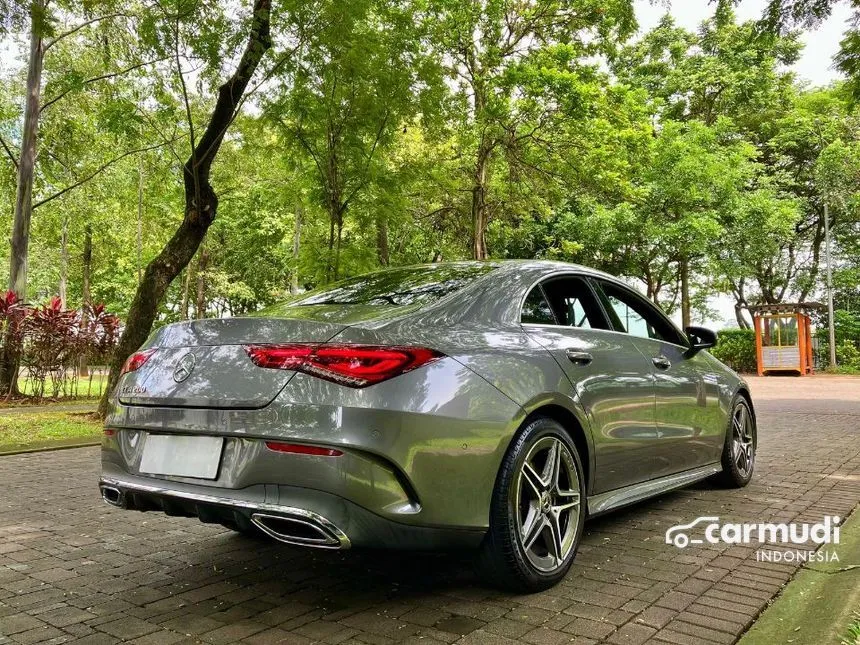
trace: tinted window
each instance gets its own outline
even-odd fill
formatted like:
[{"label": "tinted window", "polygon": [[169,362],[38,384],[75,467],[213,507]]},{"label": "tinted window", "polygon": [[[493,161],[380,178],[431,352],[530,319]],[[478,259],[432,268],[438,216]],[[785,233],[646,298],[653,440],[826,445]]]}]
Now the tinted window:
[{"label": "tinted window", "polygon": [[602,281],[600,285],[605,299],[604,304],[609,314],[613,319],[613,325],[618,331],[622,331],[634,336],[665,341],[677,344],[683,343],[674,327],[651,305],[627,290]]},{"label": "tinted window", "polygon": [[491,263],[464,263],[394,269],[369,274],[345,280],[307,295],[288,305],[293,306],[328,305],[389,305],[400,306],[418,303],[427,304],[444,297],[464,287],[495,269],[499,266]]},{"label": "tinted window", "polygon": [[559,325],[582,328],[606,329],[608,326],[593,293],[587,283],[580,278],[572,277],[562,277],[548,279],[542,285],[543,291],[556,320]]},{"label": "tinted window", "polygon": [[521,319],[522,323],[541,324],[548,324],[552,325],[557,323],[549,304],[545,297],[541,286],[539,284],[531,290],[524,303]]}]

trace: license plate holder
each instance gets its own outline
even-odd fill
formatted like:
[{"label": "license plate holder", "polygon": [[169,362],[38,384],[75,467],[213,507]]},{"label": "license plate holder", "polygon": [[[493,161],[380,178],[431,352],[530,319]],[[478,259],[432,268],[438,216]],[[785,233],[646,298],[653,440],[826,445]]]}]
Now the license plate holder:
[{"label": "license plate holder", "polygon": [[149,434],[146,438],[139,468],[142,474],[177,476],[213,480],[217,477],[223,445],[223,437],[183,435]]}]

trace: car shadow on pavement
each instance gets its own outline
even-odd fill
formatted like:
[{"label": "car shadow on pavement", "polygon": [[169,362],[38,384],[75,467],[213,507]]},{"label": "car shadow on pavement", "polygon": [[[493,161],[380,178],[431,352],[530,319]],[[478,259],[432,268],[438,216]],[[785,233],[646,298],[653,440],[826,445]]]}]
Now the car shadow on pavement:
[{"label": "car shadow on pavement", "polygon": [[472,550],[433,552],[386,550],[356,548],[345,551],[312,550],[269,541],[265,538],[253,538],[238,536],[226,538],[246,549],[249,543],[257,544],[266,555],[261,558],[268,562],[266,577],[272,580],[283,579],[285,590],[311,586],[321,589],[348,589],[351,596],[406,593],[417,595],[442,592],[482,584],[475,567],[477,552]]},{"label": "car shadow on pavement", "polygon": [[[359,548],[342,551],[315,550],[278,543],[263,537],[250,537],[226,533],[217,550],[242,553],[254,552],[253,559],[232,564],[224,562],[224,574],[236,584],[243,585],[263,582],[276,595],[293,596],[318,605],[323,601],[328,612],[335,598],[343,610],[374,599],[409,596],[415,598],[444,594],[502,598],[511,595],[495,588],[482,577],[477,566],[477,550],[433,552],[386,550]],[[651,511],[659,512],[678,503],[685,491],[677,491],[586,521],[582,543],[584,550],[600,548],[606,533],[622,533],[639,528],[651,518]],[[705,482],[685,489],[698,492],[714,489],[715,485]],[[662,541],[664,528],[653,534]],[[260,562],[266,563],[262,570],[253,571]]]}]

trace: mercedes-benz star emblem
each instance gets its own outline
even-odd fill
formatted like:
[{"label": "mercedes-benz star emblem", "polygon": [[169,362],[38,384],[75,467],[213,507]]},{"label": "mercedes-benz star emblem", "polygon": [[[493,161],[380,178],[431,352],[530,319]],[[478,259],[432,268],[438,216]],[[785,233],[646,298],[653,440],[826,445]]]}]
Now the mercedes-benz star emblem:
[{"label": "mercedes-benz star emblem", "polygon": [[173,376],[174,381],[178,383],[182,382],[190,376],[194,368],[196,359],[193,353],[187,353],[179,360],[174,369]]}]

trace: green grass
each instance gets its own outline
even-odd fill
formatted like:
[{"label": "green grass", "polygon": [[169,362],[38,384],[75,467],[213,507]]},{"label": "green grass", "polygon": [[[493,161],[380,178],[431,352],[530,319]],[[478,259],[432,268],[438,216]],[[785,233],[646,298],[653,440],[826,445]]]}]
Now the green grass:
[{"label": "green grass", "polygon": [[[107,381],[107,372],[100,374],[93,374],[92,379],[89,377],[79,377],[71,391],[64,393],[61,391],[58,398],[60,399],[79,398],[99,398],[103,391]],[[26,396],[33,396],[34,390],[34,385],[33,380],[21,377],[18,383],[19,391]],[[43,399],[52,399],[53,392],[50,380],[49,378],[45,385],[45,391]]]},{"label": "green grass", "polygon": [[860,611],[855,611],[853,614],[853,622],[848,627],[842,642],[843,645],[860,645]]},{"label": "green grass", "polygon": [[823,371],[828,374],[843,375],[860,375],[860,369],[852,366],[844,366],[840,365],[835,368],[826,367]]},{"label": "green grass", "polygon": [[102,434],[102,422],[87,413],[42,412],[30,413],[23,411],[0,415],[0,452],[37,447],[47,447],[54,445],[71,444],[90,441],[100,438]]}]

